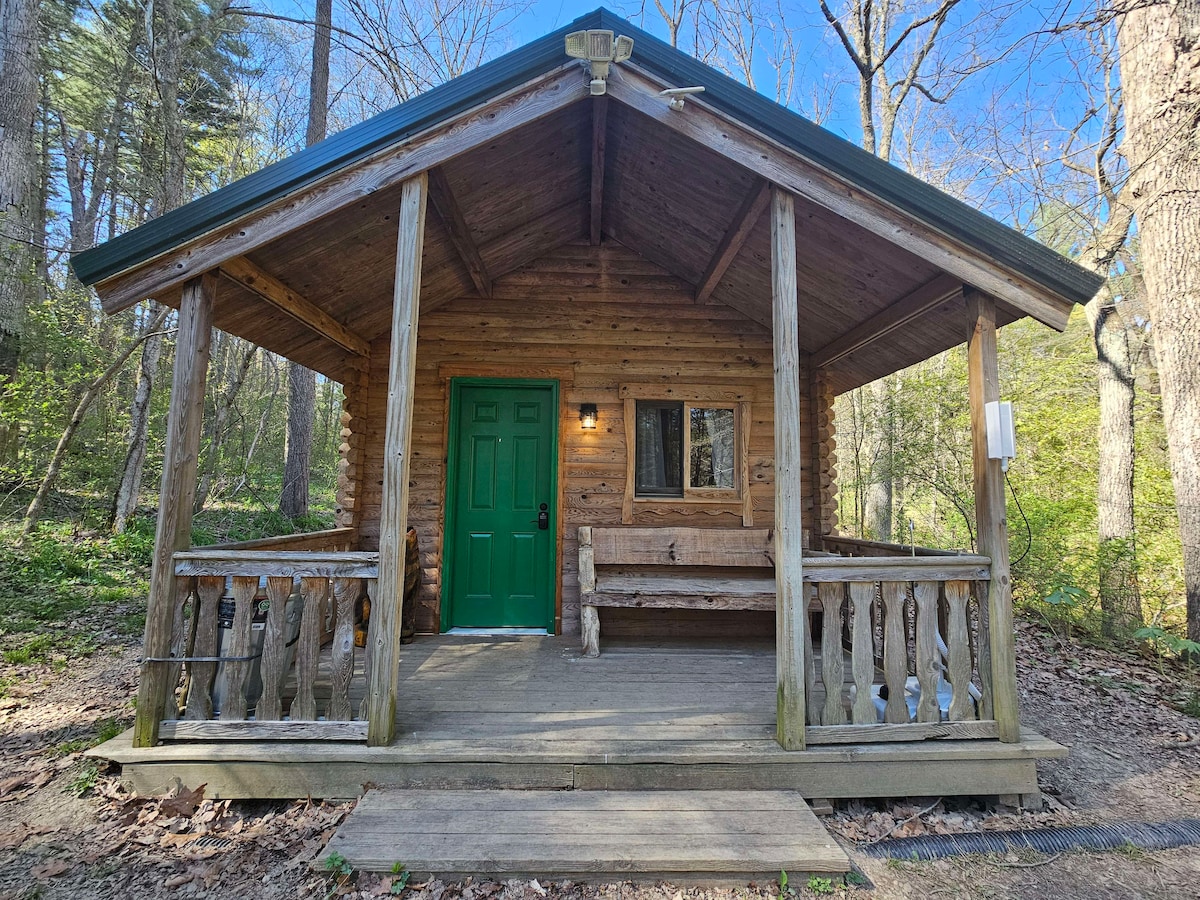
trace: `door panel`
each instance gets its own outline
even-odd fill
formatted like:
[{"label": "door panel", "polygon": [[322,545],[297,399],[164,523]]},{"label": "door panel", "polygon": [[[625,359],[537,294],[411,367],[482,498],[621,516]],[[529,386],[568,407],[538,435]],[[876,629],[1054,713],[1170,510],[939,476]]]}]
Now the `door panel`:
[{"label": "door panel", "polygon": [[[515,382],[454,383],[447,505],[448,527],[444,567],[449,602],[445,620],[447,627],[522,627],[553,628],[556,525],[554,520],[556,459],[556,392],[553,385]],[[538,515],[545,503],[549,528],[538,528]]]}]

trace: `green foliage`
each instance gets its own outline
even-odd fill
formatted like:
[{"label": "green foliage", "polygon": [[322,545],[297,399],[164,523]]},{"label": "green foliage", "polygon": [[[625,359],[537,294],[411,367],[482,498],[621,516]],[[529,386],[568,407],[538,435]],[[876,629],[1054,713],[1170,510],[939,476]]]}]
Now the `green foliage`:
[{"label": "green foliage", "polygon": [[398,861],[391,866],[392,881],[389,890],[390,894],[397,895],[403,893],[410,880],[411,874],[407,869],[406,865]]},{"label": "green foliage", "polygon": [[784,900],[784,898],[790,894],[794,894],[794,890],[788,886],[789,879],[786,871],[781,869],[780,871],[779,884],[779,891],[778,900]]},{"label": "green foliage", "polygon": [[[1200,691],[1192,691],[1183,701],[1179,706],[1181,712],[1196,719],[1200,719]],[[2,687],[0,687],[0,696],[2,696]]]},{"label": "green foliage", "polygon": [[99,773],[99,767],[97,763],[89,760],[84,763],[78,772],[64,788],[67,792],[77,797],[84,797],[93,790],[98,779]]},{"label": "green foliage", "polygon": [[[1098,608],[1100,557],[1097,516],[1098,417],[1096,359],[1083,310],[1075,312],[1066,332],[1059,334],[1026,319],[1000,331],[1001,395],[1013,401],[1018,433],[1017,456],[1009,470],[1008,518],[1014,599],[1020,607],[1044,619],[1059,633],[1073,629],[1099,635],[1102,623]],[[840,527],[844,532],[865,536],[864,497],[872,477],[889,474],[895,486],[894,534],[878,537],[898,543],[953,549],[974,549],[974,506],[965,351],[961,346],[888,378],[883,392],[870,387],[838,397],[836,411]],[[1135,403],[1135,559],[1145,618],[1172,630],[1182,623],[1182,557],[1158,393],[1151,385],[1140,384]],[[869,425],[882,420],[891,424],[892,441],[881,451],[868,445]]]},{"label": "green foliage", "polygon": [[821,895],[834,893],[835,889],[831,878],[812,875],[808,878],[806,886],[813,893]]},{"label": "green foliage", "polygon": [[1153,648],[1159,663],[1160,674],[1163,672],[1163,658],[1169,654],[1190,661],[1200,660],[1200,643],[1185,638],[1157,626],[1148,626],[1136,630],[1132,636],[1135,640],[1148,641]]},{"label": "green foliage", "polygon": [[36,633],[35,637],[4,650],[7,659],[12,654],[28,656],[27,663],[47,663],[54,654],[74,655],[93,652],[96,643],[85,627],[88,614],[99,606],[132,607],[142,602],[148,588],[144,561],[101,533],[87,532],[68,523],[55,522],[22,542],[16,526],[0,526],[0,634]]},{"label": "green foliage", "polygon": [[332,851],[325,861],[324,869],[330,879],[330,886],[326,897],[331,897],[342,892],[344,888],[348,886],[354,874],[353,866],[346,860],[344,856],[336,851]]},{"label": "green foliage", "polygon": [[128,723],[114,717],[106,717],[94,723],[92,735],[61,743],[54,749],[58,755],[67,755],[81,752],[106,742],[117,736],[128,727]]}]

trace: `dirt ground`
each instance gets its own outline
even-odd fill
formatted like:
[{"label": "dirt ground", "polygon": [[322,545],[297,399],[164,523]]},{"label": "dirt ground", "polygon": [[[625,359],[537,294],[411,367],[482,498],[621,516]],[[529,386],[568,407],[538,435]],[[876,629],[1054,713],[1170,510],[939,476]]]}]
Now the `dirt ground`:
[{"label": "dirt ground", "polygon": [[[392,876],[316,873],[308,865],[350,809],[350,804],[214,802],[191,790],[161,802],[135,799],[122,788],[119,775],[80,755],[83,747],[129,724],[136,685],[136,648],[109,634],[105,647],[88,657],[26,666],[0,665],[0,898],[176,897],[217,898],[377,897],[402,892],[412,900],[717,900],[781,896],[777,882],[719,890],[661,884],[580,884],[531,881],[401,882]],[[1021,813],[991,809],[980,802],[911,798],[894,803],[842,803],[825,822],[850,853],[866,884],[825,884],[796,877],[786,891],[798,897],[911,898],[1200,898],[1200,847],[1161,852],[1123,851],[969,856],[934,862],[882,861],[866,858],[860,847],[881,837],[1057,825],[1200,818],[1200,721],[1179,709],[1191,697],[1190,712],[1197,713],[1196,674],[1052,637],[1025,624],[1018,636],[1022,709],[1029,725],[1072,748],[1068,757],[1043,764],[1039,775],[1047,809]]]}]

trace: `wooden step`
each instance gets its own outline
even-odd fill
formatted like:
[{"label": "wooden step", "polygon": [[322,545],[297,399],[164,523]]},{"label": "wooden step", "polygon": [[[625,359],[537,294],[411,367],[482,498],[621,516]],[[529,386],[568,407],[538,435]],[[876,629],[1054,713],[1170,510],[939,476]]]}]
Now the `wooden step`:
[{"label": "wooden step", "polygon": [[594,881],[635,876],[641,879],[745,881],[776,878],[782,868],[790,873],[840,873],[850,870],[849,858],[824,829],[799,793],[788,791],[557,791],[372,789],[365,794],[313,865],[322,869],[329,854],[338,853],[356,869],[388,873],[397,862],[406,865],[415,878],[456,876],[529,877]]}]

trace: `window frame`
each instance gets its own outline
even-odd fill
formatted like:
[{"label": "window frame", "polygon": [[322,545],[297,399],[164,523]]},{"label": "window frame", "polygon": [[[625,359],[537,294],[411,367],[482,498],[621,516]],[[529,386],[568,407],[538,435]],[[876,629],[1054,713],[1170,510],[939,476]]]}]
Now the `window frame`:
[{"label": "window frame", "polygon": [[[622,524],[633,524],[638,509],[662,511],[673,506],[683,513],[699,507],[741,515],[743,527],[753,526],[753,513],[749,474],[749,435],[752,419],[753,390],[744,386],[675,385],[661,384],[620,384],[619,394],[624,403],[627,466],[625,492],[622,510]],[[683,410],[682,495],[637,494],[636,438],[637,430],[637,404],[638,400],[661,403],[680,403]],[[733,410],[734,416],[734,439],[735,469],[734,486],[730,488],[691,488],[691,411],[696,408]]]}]

